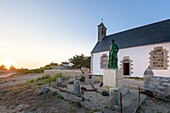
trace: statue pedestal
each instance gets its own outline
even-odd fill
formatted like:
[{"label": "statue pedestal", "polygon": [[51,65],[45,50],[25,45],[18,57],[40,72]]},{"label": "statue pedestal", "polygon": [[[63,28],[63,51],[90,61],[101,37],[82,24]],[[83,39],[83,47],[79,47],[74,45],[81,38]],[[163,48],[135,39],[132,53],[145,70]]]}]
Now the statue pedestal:
[{"label": "statue pedestal", "polygon": [[122,87],[122,80],[123,76],[122,71],[121,69],[105,69],[104,71],[103,80],[103,84],[104,86],[113,87],[120,87],[118,88]]}]

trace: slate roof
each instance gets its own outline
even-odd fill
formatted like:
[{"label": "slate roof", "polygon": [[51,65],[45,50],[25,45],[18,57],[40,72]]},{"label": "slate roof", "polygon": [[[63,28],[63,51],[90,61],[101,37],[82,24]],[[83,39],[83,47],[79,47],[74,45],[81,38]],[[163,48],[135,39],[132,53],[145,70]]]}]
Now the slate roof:
[{"label": "slate roof", "polygon": [[140,46],[154,44],[169,42],[170,42],[170,19],[169,19],[167,20],[166,20],[151,24],[143,26],[128,30],[121,32],[106,36],[100,41],[102,42],[97,42],[97,43],[93,49],[91,53],[101,52],[104,51],[108,51],[110,47],[111,43],[111,40],[114,39],[116,44],[117,44],[120,49],[125,48]]}]

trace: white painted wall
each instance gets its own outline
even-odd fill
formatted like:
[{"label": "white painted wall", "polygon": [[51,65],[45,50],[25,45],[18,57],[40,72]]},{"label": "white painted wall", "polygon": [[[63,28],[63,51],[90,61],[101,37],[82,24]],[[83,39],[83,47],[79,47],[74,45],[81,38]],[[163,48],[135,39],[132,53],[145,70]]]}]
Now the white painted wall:
[{"label": "white painted wall", "polygon": [[[131,76],[135,76],[142,77],[144,72],[149,65],[149,52],[150,54],[151,50],[154,50],[154,47],[161,46],[163,46],[163,49],[165,49],[169,51],[168,54],[168,56],[170,56],[170,43],[164,43],[160,44],[156,44],[145,46],[141,46],[129,48],[121,49],[119,50],[118,54],[119,62],[118,60],[119,67],[120,69],[120,62],[123,58],[125,56],[129,56],[130,59],[133,60],[132,65],[133,63],[132,68],[133,68],[132,70],[133,74],[132,72]],[[100,68],[100,58],[102,54],[106,54],[109,55],[109,51],[103,51],[105,52],[92,53],[92,63],[91,61],[92,71],[91,69],[92,74],[96,74],[103,75],[103,69]],[[168,65],[168,69],[166,70],[153,70],[155,76],[161,76],[170,77],[170,68]],[[167,64],[170,65],[170,62]],[[169,58],[168,59],[169,62]]]}]

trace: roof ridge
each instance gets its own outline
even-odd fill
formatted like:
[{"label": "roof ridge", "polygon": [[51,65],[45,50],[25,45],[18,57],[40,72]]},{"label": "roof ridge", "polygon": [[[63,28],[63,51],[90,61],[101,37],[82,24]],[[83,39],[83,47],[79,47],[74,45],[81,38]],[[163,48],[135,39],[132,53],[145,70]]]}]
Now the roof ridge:
[{"label": "roof ridge", "polygon": [[118,45],[120,49],[123,48],[134,47],[146,45],[152,44],[156,44],[168,42],[170,43],[170,19],[166,19],[168,20],[165,20],[149,24],[145,25],[135,28],[127,30],[113,34],[105,36],[100,43],[96,43],[95,47],[93,48],[92,53],[97,52],[105,51],[109,50],[109,47],[111,43],[111,40],[114,39]]},{"label": "roof ridge", "polygon": [[158,24],[163,22],[170,21],[170,19],[165,19],[167,20],[163,20],[155,22],[148,24],[147,24],[133,28],[131,28],[127,30],[122,31],[108,35],[104,37],[103,39],[106,37],[107,37],[121,33],[130,31],[135,30],[141,28],[142,28],[153,25]]}]

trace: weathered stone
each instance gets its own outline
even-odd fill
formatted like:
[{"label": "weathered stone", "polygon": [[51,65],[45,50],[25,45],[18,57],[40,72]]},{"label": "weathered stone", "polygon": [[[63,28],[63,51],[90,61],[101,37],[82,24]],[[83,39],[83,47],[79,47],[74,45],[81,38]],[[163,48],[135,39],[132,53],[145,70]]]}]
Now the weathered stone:
[{"label": "weathered stone", "polygon": [[110,88],[110,105],[111,109],[116,110],[118,109],[116,109],[120,104],[120,92],[119,88]]},{"label": "weathered stone", "polygon": [[167,87],[159,86],[156,88],[160,90],[165,90],[166,88]]},{"label": "weathered stone", "polygon": [[80,95],[80,81],[79,80],[75,80],[74,83],[74,92],[78,95]]},{"label": "weathered stone", "polygon": [[145,75],[148,76],[153,77],[154,75],[153,71],[148,67],[145,71],[144,73],[144,77]]},{"label": "weathered stone", "polygon": [[42,87],[39,92],[39,96],[40,95],[50,92],[50,89],[45,87]]},{"label": "weathered stone", "polygon": [[105,69],[104,72],[103,80],[103,84],[104,86],[117,87],[122,87],[123,84],[122,83],[123,73],[122,75],[122,70],[118,69]]},{"label": "weathered stone", "polygon": [[164,92],[158,91],[154,91],[153,94],[154,97],[160,99],[167,101],[170,101],[170,95],[165,94]]},{"label": "weathered stone", "polygon": [[170,94],[170,87],[169,87],[165,90],[165,94],[166,92],[169,96]]},{"label": "weathered stone", "polygon": [[170,78],[167,77],[163,77],[153,76],[153,74],[152,70],[148,68],[144,73],[144,87],[145,91],[150,91],[152,92],[154,97],[157,98],[168,101],[170,101]]},{"label": "weathered stone", "polygon": [[57,87],[61,87],[62,82],[62,78],[58,78],[56,79]]}]

